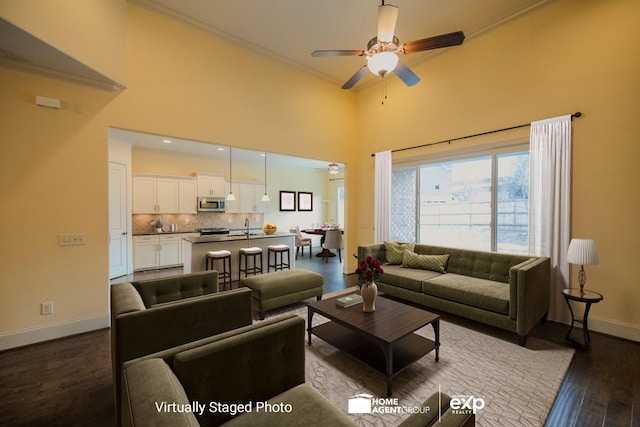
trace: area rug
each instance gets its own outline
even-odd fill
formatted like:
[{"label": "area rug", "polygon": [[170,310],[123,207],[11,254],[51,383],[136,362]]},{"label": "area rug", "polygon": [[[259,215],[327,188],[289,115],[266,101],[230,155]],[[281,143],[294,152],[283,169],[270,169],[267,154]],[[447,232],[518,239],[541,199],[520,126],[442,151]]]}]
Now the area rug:
[{"label": "area rug", "polygon": [[[393,379],[393,401],[371,400],[378,413],[350,413],[350,417],[360,426],[396,426],[429,396],[439,390],[451,396],[458,396],[463,411],[476,406],[476,426],[543,426],[551,409],[560,386],[574,354],[573,349],[531,337],[528,337],[526,349],[517,345],[517,339],[489,335],[442,319],[440,325],[441,344],[439,361],[435,362],[435,354],[431,352],[407,368]],[[311,346],[306,346],[306,380],[338,407],[348,414],[349,400],[365,395],[368,399],[386,399],[386,378],[379,372],[314,336]],[[287,312],[292,312],[307,320],[307,311],[304,303],[268,313],[268,318]],[[427,326],[416,332],[433,340],[433,327]],[[313,326],[328,321],[317,313],[313,319]],[[354,292],[353,288],[345,293]]]}]

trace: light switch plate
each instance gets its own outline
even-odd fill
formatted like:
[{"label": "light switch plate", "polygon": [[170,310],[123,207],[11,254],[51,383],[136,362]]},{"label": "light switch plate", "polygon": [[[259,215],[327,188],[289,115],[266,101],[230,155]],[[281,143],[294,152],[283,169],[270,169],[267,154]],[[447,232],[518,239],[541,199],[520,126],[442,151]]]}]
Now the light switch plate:
[{"label": "light switch plate", "polygon": [[59,234],[59,246],[83,245],[87,244],[86,243],[86,238],[85,233],[76,233],[72,234]]}]

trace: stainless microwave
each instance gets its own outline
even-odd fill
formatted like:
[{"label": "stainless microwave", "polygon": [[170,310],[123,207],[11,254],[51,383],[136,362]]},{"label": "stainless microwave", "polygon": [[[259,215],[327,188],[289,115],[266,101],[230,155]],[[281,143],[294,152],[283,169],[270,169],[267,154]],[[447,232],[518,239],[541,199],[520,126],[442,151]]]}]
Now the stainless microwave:
[{"label": "stainless microwave", "polygon": [[225,198],[217,197],[199,197],[198,199],[197,210],[199,211],[226,212],[226,203]]}]

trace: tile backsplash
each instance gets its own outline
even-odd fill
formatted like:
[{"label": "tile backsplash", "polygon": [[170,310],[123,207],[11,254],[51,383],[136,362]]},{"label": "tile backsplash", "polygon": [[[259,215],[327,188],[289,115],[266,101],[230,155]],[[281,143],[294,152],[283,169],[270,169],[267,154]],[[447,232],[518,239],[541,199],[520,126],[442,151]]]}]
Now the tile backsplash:
[{"label": "tile backsplash", "polygon": [[203,212],[196,214],[134,214],[132,217],[132,234],[141,234],[155,232],[155,226],[151,222],[155,223],[160,217],[164,218],[166,224],[177,224],[177,231],[182,232],[194,232],[202,228],[211,228],[213,227],[233,229],[244,229],[245,218],[249,218],[250,224],[250,228],[261,228],[264,223],[264,213],[258,213],[244,214],[230,213],[208,212]]}]

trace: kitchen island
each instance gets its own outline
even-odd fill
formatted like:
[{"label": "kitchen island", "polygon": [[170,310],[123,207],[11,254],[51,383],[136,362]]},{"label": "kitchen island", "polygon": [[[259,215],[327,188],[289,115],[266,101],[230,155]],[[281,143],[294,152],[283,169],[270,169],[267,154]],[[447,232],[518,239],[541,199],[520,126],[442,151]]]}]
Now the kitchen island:
[{"label": "kitchen island", "polygon": [[238,276],[239,266],[239,257],[238,253],[241,248],[252,247],[260,247],[263,251],[263,272],[267,273],[267,249],[269,245],[286,244],[291,248],[291,254],[290,264],[293,269],[295,265],[295,247],[294,234],[288,233],[276,233],[272,235],[268,235],[263,233],[253,233],[248,236],[244,235],[219,235],[197,236],[185,237],[182,241],[182,250],[185,274],[206,270],[206,253],[210,251],[221,250],[227,250],[231,252],[232,275],[232,280],[239,280]]}]

